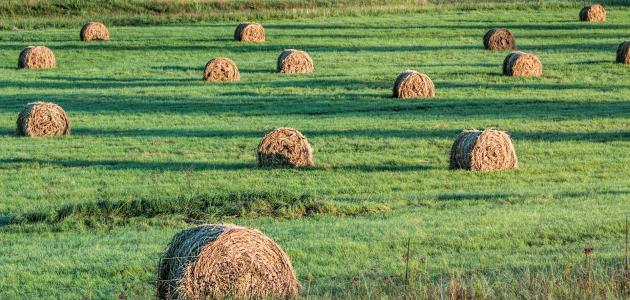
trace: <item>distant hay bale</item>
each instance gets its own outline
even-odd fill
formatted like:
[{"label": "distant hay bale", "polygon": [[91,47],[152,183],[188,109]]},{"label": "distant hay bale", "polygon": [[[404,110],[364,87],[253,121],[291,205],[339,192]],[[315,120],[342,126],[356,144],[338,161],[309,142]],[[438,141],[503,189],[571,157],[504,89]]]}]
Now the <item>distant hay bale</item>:
[{"label": "distant hay bale", "polygon": [[282,52],[278,58],[277,65],[277,72],[284,73],[312,73],[314,69],[314,65],[312,60],[310,56],[306,52],[298,50],[292,49],[287,49]]},{"label": "distant hay bale", "polygon": [[519,51],[515,51],[508,54],[503,63],[503,74],[505,75],[521,77],[536,77],[542,75],[542,64],[538,57],[532,54]]},{"label": "distant hay bale", "polygon": [[600,4],[596,3],[582,9],[581,10],[579,15],[580,19],[580,21],[597,22],[602,22],[606,21],[606,11],[604,7]]},{"label": "distant hay bale", "polygon": [[56,60],[54,55],[52,51],[48,48],[44,46],[29,46],[22,50],[19,57],[18,64],[18,68],[33,69],[41,69],[54,68],[56,65]]},{"label": "distant hay bale", "polygon": [[449,169],[464,169],[476,171],[484,171],[510,169],[518,168],[518,163],[516,154],[510,137],[506,132],[488,129],[483,131],[475,130],[465,130],[457,136],[451,148]]},{"label": "distant hay bale", "polygon": [[492,50],[512,50],[516,49],[516,43],[514,38],[512,34],[508,29],[502,28],[493,28],[486,33],[483,40],[485,49]]},{"label": "distant hay bale", "polygon": [[265,42],[265,31],[263,26],[258,23],[246,22],[238,25],[235,31],[234,38],[236,41],[249,42]]},{"label": "distant hay bale", "polygon": [[59,106],[53,103],[33,102],[26,105],[20,113],[17,120],[17,134],[19,135],[32,137],[49,136],[56,136],[69,134],[71,129],[69,119],[65,111]]},{"label": "distant hay bale", "polygon": [[83,26],[80,33],[80,37],[82,41],[93,41],[97,40],[104,41],[110,41],[110,36],[107,28],[104,24],[97,22],[89,22]]},{"label": "distant hay bale", "polygon": [[436,90],[433,82],[430,77],[422,73],[412,70],[408,70],[400,73],[395,81],[393,89],[393,96],[396,98],[427,98],[435,96]]},{"label": "distant hay bale", "polygon": [[306,167],[313,166],[313,150],[306,137],[296,130],[291,128],[277,128],[266,135],[261,141],[257,150],[257,159],[259,167]]},{"label": "distant hay bale", "polygon": [[630,41],[625,41],[620,44],[617,50],[617,55],[616,60],[618,63],[629,64],[630,64]]},{"label": "distant hay bale", "polygon": [[300,286],[288,256],[276,243],[259,231],[230,224],[207,224],[183,230],[175,235],[160,260],[157,285],[159,299],[290,299],[297,296]]},{"label": "distant hay bale", "polygon": [[235,63],[231,60],[227,58],[222,57],[218,57],[209,61],[206,66],[204,72],[204,80],[212,82],[221,82],[240,81],[240,74],[238,69]]}]

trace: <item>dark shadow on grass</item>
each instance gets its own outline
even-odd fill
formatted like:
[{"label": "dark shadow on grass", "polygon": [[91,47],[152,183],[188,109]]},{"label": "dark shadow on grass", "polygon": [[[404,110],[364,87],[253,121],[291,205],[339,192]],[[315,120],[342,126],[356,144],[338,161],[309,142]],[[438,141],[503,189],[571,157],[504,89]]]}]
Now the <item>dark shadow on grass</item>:
[{"label": "dark shadow on grass", "polygon": [[612,60],[589,60],[572,62],[568,62],[567,64],[574,65],[584,65],[603,64],[612,65],[616,64],[614,59],[610,59]]},{"label": "dark shadow on grass", "polygon": [[[102,168],[114,170],[127,170],[131,169],[144,170],[176,171],[187,170],[214,170],[231,171],[247,169],[256,170],[273,170],[279,168],[258,168],[255,163],[212,163],[190,162],[155,162],[133,161],[101,160],[70,160],[66,159],[52,160],[17,158],[0,159],[0,163],[4,165],[1,169],[10,169],[14,165],[35,164],[47,166],[47,165],[68,168]],[[315,167],[302,169],[305,171],[318,170],[341,170],[367,172],[408,172],[429,170],[434,168],[426,165],[358,165],[355,166]]]},{"label": "dark shadow on grass", "polygon": [[[232,86],[235,90],[220,91],[218,95],[223,96],[241,96],[245,95],[262,98],[266,98],[270,95],[247,91],[263,87],[278,88],[294,87],[303,88],[316,88],[352,90],[369,89],[377,89],[382,90],[382,96],[390,96],[390,89],[395,76],[389,81],[360,80],[341,78],[333,78],[329,79],[312,76],[295,77],[282,74],[274,74],[272,78],[278,80],[268,81],[245,81],[226,83],[207,83],[201,79],[202,68],[196,69],[180,66],[171,66],[173,70],[184,71],[198,71],[201,76],[182,78],[128,78],[116,79],[101,77],[44,76],[37,81],[0,80],[0,85],[30,89],[107,89],[130,88],[152,88],[169,87],[219,85]],[[502,90],[509,90],[520,88],[536,90],[543,89],[591,89],[596,90],[625,89],[630,88],[630,85],[608,85],[596,86],[579,83],[522,83],[518,82],[498,83],[467,83],[452,81],[445,81],[435,80],[437,88],[477,88],[481,87]],[[242,69],[242,73],[252,72],[273,74],[275,70],[271,69]],[[294,94],[275,94],[274,97],[285,98],[298,97]],[[477,74],[480,72],[451,71],[455,74]],[[478,64],[484,67],[496,65],[490,64]],[[494,73],[490,75],[502,76],[500,72]],[[124,98],[124,95],[116,95],[115,98]],[[439,65],[426,65],[426,67],[443,66]],[[409,99],[404,102],[411,102]]]},{"label": "dark shadow on grass", "polygon": [[215,130],[180,129],[102,129],[92,128],[78,127],[73,129],[72,134],[78,136],[93,136],[116,137],[193,137],[216,138],[241,138],[243,137],[248,138],[263,137],[265,133],[256,131]]},{"label": "dark shadow on grass", "polygon": [[[187,72],[193,71],[202,74],[203,70],[204,70],[204,66],[198,66],[194,67],[188,66],[166,65],[168,66],[151,66],[150,68],[154,70],[178,71]],[[267,69],[255,69],[239,68],[240,74],[247,73],[274,73],[275,69],[271,68]]]},{"label": "dark shadow on grass", "polygon": [[[302,40],[309,39],[322,39],[326,40],[333,39],[349,39],[347,40],[356,39],[379,38],[383,38],[383,34],[378,33],[374,34],[338,33],[330,32],[326,33],[311,33],[301,34],[297,35],[295,32],[287,33],[273,33],[273,39],[281,38],[285,38],[294,39],[298,38]],[[280,32],[286,32],[285,30]]]},{"label": "dark shadow on grass", "polygon": [[622,35],[618,33],[599,32],[600,30],[602,28],[592,28],[597,30],[598,32],[587,32],[587,33],[582,30],[567,32],[569,31],[559,32],[555,32],[533,33],[525,31],[520,32],[516,33],[516,38],[521,39],[556,39],[561,36],[564,39],[592,40],[613,39],[623,39]]},{"label": "dark shadow on grass", "polygon": [[492,194],[484,193],[458,193],[456,194],[442,194],[437,196],[435,200],[444,201],[472,201],[495,200],[503,200],[509,198],[520,198],[528,196],[524,194],[504,193],[496,193]]},{"label": "dark shadow on grass", "polygon": [[[524,99],[502,98],[451,98],[439,97],[428,99],[395,99],[391,97],[390,82],[353,80],[335,80],[311,78],[289,79],[285,82],[244,82],[221,84],[206,83],[199,79],[199,88],[221,87],[210,93],[191,96],[178,94],[172,95],[121,93],[114,87],[101,91],[25,92],[0,95],[0,111],[15,112],[16,116],[25,104],[32,101],[50,101],[58,103],[71,115],[77,113],[130,115],[158,113],[165,113],[195,115],[214,115],[229,114],[243,117],[258,116],[331,116],[336,115],[353,116],[412,115],[427,118],[473,117],[514,118],[549,118],[558,117],[587,118],[600,117],[613,118],[618,117],[627,118],[630,114],[630,102],[623,100],[607,100],[583,98],[578,100],[558,101],[532,98]],[[336,88],[340,90],[325,93],[311,94],[254,92],[253,87],[271,87]],[[503,83],[487,86],[505,89],[506,93],[515,86],[534,90],[542,88],[556,89],[555,84],[521,83],[510,85]],[[438,89],[444,84],[454,88],[478,88],[480,85],[451,82],[442,83],[437,80]],[[571,88],[583,90],[594,87],[572,85]],[[37,85],[39,82],[30,82],[23,85]],[[162,86],[169,86],[171,82],[161,82]],[[67,83],[67,88],[71,88],[72,83]],[[189,79],[185,79],[181,83],[186,84]],[[369,89],[366,91],[359,91],[355,89]]]},{"label": "dark shadow on grass", "polygon": [[0,227],[4,226],[9,225],[11,224],[14,218],[13,216],[0,216]]},{"label": "dark shadow on grass", "polygon": [[[73,134],[77,135],[124,137],[196,137],[219,138],[262,138],[266,132],[262,131],[234,130],[216,130],[210,129],[206,130],[190,129],[105,129],[83,128],[79,127],[74,130]],[[439,138],[454,139],[462,130],[436,129],[408,129],[392,130],[366,129],[364,130],[305,130],[301,131],[309,138],[326,138],[331,137],[338,138],[342,137],[349,138],[399,138],[422,139]],[[558,132],[533,132],[508,131],[515,140],[544,141],[554,142],[567,141],[583,141],[598,142],[621,141],[630,141],[630,131],[608,132]],[[365,168],[374,168],[372,165]]]},{"label": "dark shadow on grass", "polygon": [[[248,81],[213,83],[207,83],[202,78],[203,67],[198,70],[183,68],[178,71],[198,71],[199,76],[182,78],[143,78],[137,79],[131,78],[113,79],[109,78],[87,77],[52,76],[43,76],[39,78],[44,80],[32,81],[0,80],[0,86],[6,86],[30,89],[107,89],[130,88],[153,88],[170,87],[193,86],[216,85],[226,85],[238,87],[239,91],[230,91],[222,92],[221,95],[239,95],[247,94],[248,89],[264,87],[280,88],[287,87],[292,87],[313,88],[311,87],[354,89],[363,88],[390,88],[391,83],[345,79],[319,79],[318,77],[308,76],[307,79],[300,79],[304,77],[294,77],[281,74],[273,75],[282,80],[272,81]],[[241,73],[249,72],[266,73],[275,73],[273,69],[243,69]],[[261,94],[249,93],[258,97]]]},{"label": "dark shadow on grass", "polygon": [[[425,45],[416,45],[384,46],[376,45],[354,46],[323,46],[319,44],[314,44],[302,43],[301,45],[289,44],[274,45],[272,44],[253,44],[243,45],[239,44],[219,45],[215,44],[211,45],[178,45],[148,44],[140,46],[136,46],[113,44],[89,44],[78,46],[73,44],[51,45],[50,47],[53,51],[58,50],[79,50],[83,49],[88,50],[125,51],[140,51],[144,52],[153,51],[219,51],[222,53],[247,53],[260,51],[265,52],[274,52],[279,54],[283,49],[298,48],[305,51],[314,53],[321,52],[356,52],[360,51],[375,52],[427,52],[447,50],[452,51],[461,50],[480,49],[480,45],[441,45],[437,46]],[[0,50],[16,50],[24,48],[24,45],[10,44],[0,44]]]},{"label": "dark shadow on grass", "polygon": [[553,50],[567,52],[606,52],[615,51],[620,43],[564,43],[562,44],[555,44],[529,45],[523,48],[529,51],[544,51]]},{"label": "dark shadow on grass", "polygon": [[[473,201],[496,200],[506,200],[518,198],[529,198],[537,196],[531,193],[506,193],[500,192],[498,193],[450,193],[438,195],[435,200],[444,201]],[[608,191],[578,192],[566,192],[554,193],[553,196],[559,198],[571,198],[594,197],[605,195],[612,195],[619,196],[630,195],[630,191],[618,190],[612,190]]]},{"label": "dark shadow on grass", "polygon": [[[439,63],[435,64],[431,63],[424,63],[422,62],[417,65],[423,67],[457,67],[461,68],[470,67],[495,67],[500,66],[500,64],[492,63],[472,63],[468,64],[462,63]],[[481,49],[481,45],[479,48]]]},{"label": "dark shadow on grass", "polygon": [[514,82],[506,83],[467,83],[447,81],[437,81],[435,84],[442,88],[451,88],[455,89],[464,88],[482,88],[498,90],[530,89],[535,90],[540,90],[544,89],[553,90],[572,90],[576,89],[581,90],[607,90],[630,89],[630,85],[614,85],[602,83],[601,85],[597,86],[574,83],[512,83]]},{"label": "dark shadow on grass", "polygon": [[261,69],[254,69],[242,68],[244,69],[240,69],[241,74],[246,73],[276,73],[276,69],[275,68]]},{"label": "dark shadow on grass", "polygon": [[419,164],[409,165],[397,165],[394,164],[390,165],[362,165],[344,166],[322,167],[316,167],[313,169],[326,170],[344,170],[351,171],[374,172],[415,172],[436,169],[435,167],[431,166],[423,165]]},{"label": "dark shadow on grass", "polygon": [[[0,136],[17,136],[16,128],[1,128],[0,131]],[[16,120],[17,118],[17,112],[16,114]]]},{"label": "dark shadow on grass", "polygon": [[255,168],[255,165],[251,163],[214,163],[192,162],[161,162],[116,160],[70,160],[66,159],[50,160],[19,158],[13,158],[11,159],[0,159],[0,163],[2,163],[4,168],[10,167],[10,164],[30,164],[49,165],[63,167],[95,167],[116,170],[138,169],[143,170],[157,170],[166,171],[189,170],[216,170],[231,171],[245,169]]},{"label": "dark shadow on grass", "polygon": [[[462,22],[458,21],[453,24],[422,24],[418,23],[412,24],[387,25],[361,24],[352,25],[336,24],[302,24],[298,23],[290,24],[271,24],[265,25],[265,28],[271,29],[294,30],[321,30],[326,29],[331,30],[340,29],[383,30],[394,30],[398,29],[402,30],[423,29],[475,29],[483,31],[482,35],[488,30],[493,27],[500,26],[499,22],[493,21],[492,24],[482,23],[470,25],[471,24],[457,24]],[[509,29],[514,30],[518,29],[529,30],[571,30],[588,29],[611,30],[630,30],[630,25],[626,24],[612,24],[606,23],[602,24],[579,22],[576,20],[575,22],[541,23],[517,24],[510,24]]]},{"label": "dark shadow on grass", "polygon": [[181,66],[171,65],[168,65],[164,66],[151,66],[150,69],[156,70],[177,71],[188,72],[190,71],[201,72],[204,70],[204,66],[200,65],[201,66]]},{"label": "dark shadow on grass", "polygon": [[69,89],[73,90],[80,89],[105,89],[134,88],[143,87],[147,88],[156,87],[169,87],[197,85],[203,82],[201,72],[199,78],[170,78],[148,79],[118,79],[114,80],[102,78],[89,78],[77,77],[55,76],[43,76],[40,78],[48,80],[28,81],[4,80],[0,80],[0,86],[10,86],[15,88],[36,89]]}]

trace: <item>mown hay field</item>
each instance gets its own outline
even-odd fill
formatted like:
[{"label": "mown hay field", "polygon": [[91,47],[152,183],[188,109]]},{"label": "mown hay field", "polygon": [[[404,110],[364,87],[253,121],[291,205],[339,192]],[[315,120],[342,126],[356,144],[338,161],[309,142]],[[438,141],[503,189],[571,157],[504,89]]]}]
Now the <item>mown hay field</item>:
[{"label": "mown hay field", "polygon": [[[413,270],[421,269],[435,282],[461,271],[481,274],[491,283],[510,283],[531,272],[557,272],[584,263],[583,248],[592,246],[597,264],[607,267],[623,260],[624,216],[630,212],[630,67],[614,63],[618,44],[630,37],[630,8],[608,8],[606,23],[580,23],[576,9],[445,11],[429,13],[261,21],[267,37],[265,43],[240,43],[232,40],[237,22],[132,27],[108,26],[110,42],[80,42],[78,28],[0,31],[0,298],[115,298],[122,293],[142,299],[156,294],[154,282],[159,258],[176,231],[201,223],[232,223],[260,229],[288,252],[305,294],[314,296],[351,294],[355,282],[371,284],[404,277],[408,241],[414,261]],[[494,172],[449,171],[449,150],[461,130],[492,128],[509,132],[518,156],[519,169]],[[294,127],[306,136],[313,149],[314,167],[306,170],[257,168],[256,151],[262,137],[276,127]],[[53,102],[62,106],[72,123],[72,135],[50,138],[16,137],[16,118],[25,104],[36,101]],[[525,78],[502,76],[502,63],[508,52],[484,50],[483,36],[492,27],[506,27],[514,34],[518,49],[536,55],[544,66],[542,77]],[[392,87],[397,75],[410,68],[429,75],[437,88],[435,97],[423,99],[393,99]],[[16,70],[20,50],[30,45],[45,45],[55,53],[57,67],[43,70]],[[276,74],[277,57],[284,49],[305,50],[313,60],[315,71],[309,74]],[[213,57],[228,57],[236,63],[241,74],[238,82],[215,83],[203,81],[204,66]]]}]

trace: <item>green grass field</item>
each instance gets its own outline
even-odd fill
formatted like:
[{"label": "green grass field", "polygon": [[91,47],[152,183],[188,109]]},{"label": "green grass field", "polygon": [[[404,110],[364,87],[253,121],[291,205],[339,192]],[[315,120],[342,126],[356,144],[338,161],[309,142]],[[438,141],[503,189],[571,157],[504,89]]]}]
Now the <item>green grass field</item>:
[{"label": "green grass field", "polygon": [[[399,284],[405,273],[405,254],[409,240],[414,270],[437,285],[454,274],[477,274],[490,286],[510,286],[528,274],[557,274],[584,264],[583,247],[594,247],[594,260],[605,280],[607,270],[624,263],[624,217],[630,210],[630,67],[614,63],[617,45],[630,37],[630,7],[610,7],[606,24],[577,23],[578,5],[573,8],[534,10],[441,10],[360,16],[264,20],[268,40],[263,44],[242,44],[232,41],[235,21],[110,28],[111,42],[80,43],[78,28],[0,31],[0,279],[0,298],[116,298],[122,291],[132,299],[154,296],[158,258],[175,232],[195,224],[228,222],[258,228],[287,250],[307,297],[381,297],[383,277]],[[521,166],[517,170],[486,173],[447,170],[451,143],[462,129],[495,128],[511,133]],[[304,132],[314,148],[315,169],[256,169],[256,146],[267,131],[284,125]],[[24,138],[15,136],[15,120],[23,105],[36,99],[60,104],[71,117],[73,135],[55,138]],[[483,50],[482,35],[493,26],[505,26],[514,32],[519,49],[537,54],[545,65],[542,78],[512,78],[501,75],[501,64],[507,53]],[[398,73],[412,68],[432,76],[438,95],[430,99],[402,100],[391,98],[391,87]],[[308,51],[315,62],[315,73],[307,75],[275,74],[275,59],[285,47]],[[232,58],[241,70],[241,82],[213,84],[202,81],[204,63],[217,55]],[[48,70],[15,70],[20,50],[31,44],[49,46],[57,57],[57,68]],[[152,204],[154,211],[107,209],[136,201]],[[194,205],[199,200],[215,204],[206,210]]]}]

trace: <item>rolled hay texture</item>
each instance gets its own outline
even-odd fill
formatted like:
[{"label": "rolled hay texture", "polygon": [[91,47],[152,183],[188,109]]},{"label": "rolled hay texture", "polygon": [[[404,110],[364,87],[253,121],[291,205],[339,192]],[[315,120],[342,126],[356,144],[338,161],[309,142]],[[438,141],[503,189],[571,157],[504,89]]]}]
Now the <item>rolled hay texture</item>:
[{"label": "rolled hay texture", "polygon": [[626,41],[622,43],[618,47],[617,51],[617,55],[616,60],[618,63],[629,64],[630,64],[630,41]]},{"label": "rolled hay texture", "polygon": [[230,224],[207,224],[183,230],[175,235],[160,260],[157,280],[158,298],[163,299],[289,299],[297,296],[300,286],[288,256],[276,243],[259,231]]},{"label": "rolled hay texture", "polygon": [[19,57],[18,64],[18,68],[33,69],[41,69],[54,68],[56,65],[56,60],[54,55],[52,51],[48,48],[44,46],[29,46],[22,50]]},{"label": "rolled hay texture", "polygon": [[265,31],[263,26],[259,23],[245,22],[247,23],[242,23],[238,25],[235,31],[234,38],[236,41],[249,42],[265,42]]},{"label": "rolled hay texture", "polygon": [[83,26],[80,33],[80,37],[82,41],[93,41],[97,40],[102,41],[110,41],[110,36],[107,28],[104,24],[97,22],[89,22]]},{"label": "rolled hay texture", "polygon": [[430,77],[425,74],[412,70],[407,70],[400,74],[395,81],[393,89],[393,96],[396,98],[427,98],[435,96],[436,90],[433,82]]},{"label": "rolled hay texture", "polygon": [[20,113],[17,120],[17,134],[19,135],[32,137],[51,136],[56,136],[69,134],[71,128],[69,119],[65,111],[59,106],[53,103],[37,102],[28,103]]},{"label": "rolled hay texture", "polygon": [[306,137],[296,130],[292,128],[277,128],[266,135],[261,141],[257,150],[257,159],[259,167],[308,167],[314,165],[313,158],[313,150]]},{"label": "rolled hay texture", "polygon": [[516,49],[516,43],[514,37],[511,32],[507,29],[503,28],[493,28],[487,32],[484,36],[483,41],[485,49],[492,50],[512,50]]},{"label": "rolled hay texture", "polygon": [[282,52],[278,58],[277,65],[277,72],[284,73],[312,73],[314,69],[314,65],[312,60],[310,56],[306,52],[294,49],[287,49]]},{"label": "rolled hay texture", "polygon": [[206,65],[204,72],[204,80],[211,82],[221,82],[240,81],[240,73],[235,63],[231,60],[227,58],[222,57],[218,57],[209,61]]},{"label": "rolled hay texture", "polygon": [[538,57],[532,54],[519,51],[515,51],[508,54],[503,63],[503,75],[522,77],[536,77],[542,75],[542,64]]},{"label": "rolled hay texture", "polygon": [[465,130],[457,136],[451,148],[449,169],[464,169],[476,171],[486,171],[518,168],[518,160],[510,137],[506,132],[488,129],[483,131],[475,130]]},{"label": "rolled hay texture", "polygon": [[592,4],[591,6],[585,7],[581,10],[579,15],[580,19],[580,21],[597,22],[602,22],[606,21],[606,11],[604,7],[600,4],[595,3],[597,4]]}]

